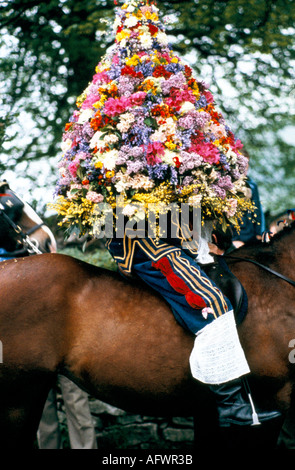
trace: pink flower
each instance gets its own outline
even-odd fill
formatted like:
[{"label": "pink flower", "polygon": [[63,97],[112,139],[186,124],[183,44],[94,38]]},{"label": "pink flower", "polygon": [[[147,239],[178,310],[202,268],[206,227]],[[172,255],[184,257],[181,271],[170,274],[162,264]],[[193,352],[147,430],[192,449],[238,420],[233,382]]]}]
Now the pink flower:
[{"label": "pink flower", "polygon": [[232,150],[237,153],[239,153],[238,151],[243,148],[243,144],[242,143],[238,138],[234,144],[231,144]]},{"label": "pink flower", "polygon": [[218,163],[220,159],[220,154],[217,148],[210,142],[201,142],[194,146],[194,151],[203,157],[204,161],[206,161],[211,164],[216,163]]},{"label": "pink flower", "polygon": [[89,191],[86,196],[86,199],[90,201],[95,203],[99,203],[103,201],[103,195],[97,193],[93,191]]},{"label": "pink flower", "polygon": [[237,210],[237,200],[232,198],[232,199],[229,200],[230,206],[228,210],[226,212],[227,217],[233,217],[235,214]]},{"label": "pink flower", "polygon": [[103,83],[107,83],[111,82],[111,80],[108,75],[105,71],[98,73],[93,76],[93,84],[97,84],[99,82]]},{"label": "pink flower", "polygon": [[117,54],[113,57],[112,62],[113,64],[117,65],[121,62],[120,61],[118,54]]},{"label": "pink flower", "polygon": [[82,104],[81,109],[91,108],[93,104],[100,100],[100,95],[98,94],[92,94],[86,98]]},{"label": "pink flower", "polygon": [[142,92],[138,92],[134,94],[133,94],[129,97],[130,103],[133,106],[141,106],[143,103],[147,94],[148,93]]},{"label": "pink flower", "polygon": [[124,112],[129,108],[130,104],[129,99],[125,97],[122,97],[117,99],[111,98],[110,98],[105,102],[104,111],[105,114],[110,116],[114,116],[118,114],[120,114]]},{"label": "pink flower", "polygon": [[69,171],[73,178],[76,178],[77,174],[78,165],[77,164],[75,161],[73,161],[69,163],[68,168]]},{"label": "pink flower", "polygon": [[133,94],[128,97],[124,96],[115,99],[110,97],[105,103],[104,109],[104,113],[110,116],[114,116],[118,114],[124,113],[127,109],[129,109],[133,106],[141,106],[146,96],[146,92],[138,92]]},{"label": "pink flower", "polygon": [[206,99],[208,104],[210,104],[214,102],[214,98],[211,92],[206,90],[207,91],[203,91],[205,92],[203,93]]},{"label": "pink flower", "polygon": [[147,163],[150,165],[154,165],[162,162],[161,158],[158,156],[164,155],[165,151],[165,149],[164,145],[160,142],[153,142],[148,145],[147,152]]}]

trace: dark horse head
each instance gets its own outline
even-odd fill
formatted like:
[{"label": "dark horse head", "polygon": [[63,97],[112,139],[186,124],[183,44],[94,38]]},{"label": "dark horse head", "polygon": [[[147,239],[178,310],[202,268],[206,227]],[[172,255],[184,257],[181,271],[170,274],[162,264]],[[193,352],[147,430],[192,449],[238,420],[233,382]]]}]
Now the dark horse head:
[{"label": "dark horse head", "polygon": [[12,257],[52,252],[56,252],[56,242],[52,232],[35,212],[30,205],[25,202],[10,189],[9,185],[5,180],[0,183],[0,248],[2,248]]}]

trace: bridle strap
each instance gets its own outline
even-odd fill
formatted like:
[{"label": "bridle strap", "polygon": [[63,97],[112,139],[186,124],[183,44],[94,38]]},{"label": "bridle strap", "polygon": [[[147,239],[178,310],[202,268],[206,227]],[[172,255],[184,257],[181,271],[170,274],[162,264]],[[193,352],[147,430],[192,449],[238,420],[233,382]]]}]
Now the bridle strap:
[{"label": "bridle strap", "polygon": [[25,235],[29,236],[30,235],[36,231],[44,225],[47,225],[43,222],[41,223],[36,225],[26,232],[25,231]]},{"label": "bridle strap", "polygon": [[249,262],[256,265],[265,270],[287,282],[293,286],[295,287],[295,281],[285,276],[266,266],[261,264],[258,262],[254,260],[249,258],[237,257],[230,255],[226,255],[226,254],[222,257],[233,259],[237,261],[244,261]]}]

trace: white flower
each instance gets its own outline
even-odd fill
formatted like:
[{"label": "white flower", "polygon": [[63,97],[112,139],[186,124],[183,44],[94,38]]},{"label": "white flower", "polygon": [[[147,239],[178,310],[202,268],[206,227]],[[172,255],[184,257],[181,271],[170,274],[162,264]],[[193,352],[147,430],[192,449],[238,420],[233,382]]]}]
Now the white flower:
[{"label": "white flower", "polygon": [[114,149],[107,152],[106,152],[100,156],[100,162],[101,160],[106,170],[112,170],[114,169],[116,165],[116,161],[118,157],[118,153],[120,153],[116,150]]},{"label": "white flower", "polygon": [[134,12],[136,4],[134,5],[130,4],[127,8],[126,11],[130,13]]},{"label": "white flower", "polygon": [[153,44],[153,40],[151,34],[149,32],[145,32],[140,36],[140,40],[141,44],[144,48],[150,49],[151,48]]},{"label": "white flower", "polygon": [[200,195],[192,195],[194,196],[190,196],[188,200],[188,204],[192,206],[199,206],[201,202],[202,198],[202,196]]},{"label": "white flower", "polygon": [[185,101],[181,107],[180,112],[183,114],[185,114],[194,109],[195,109],[195,108],[194,104],[188,101],[186,101],[186,103]]},{"label": "white flower", "polygon": [[162,32],[158,32],[157,37],[158,42],[162,45],[167,46],[168,44],[168,38],[166,34],[167,33]]},{"label": "white flower", "polygon": [[89,108],[85,108],[87,109],[82,110],[79,117],[78,122],[78,124],[83,124],[85,123],[92,117],[93,113],[93,109]]},{"label": "white flower", "polygon": [[127,204],[123,209],[122,212],[125,216],[130,217],[132,217],[135,213],[137,209],[137,207],[131,204]]},{"label": "white flower", "polygon": [[165,131],[167,135],[175,134],[176,130],[176,123],[172,117],[168,117],[170,118],[167,118],[165,123],[160,126],[160,130]]},{"label": "white flower", "polygon": [[100,131],[97,131],[90,140],[89,145],[91,149],[96,147],[99,149],[104,147],[105,145],[103,141],[99,138],[103,135]]},{"label": "white flower", "polygon": [[67,141],[62,142],[61,146],[62,152],[66,153],[67,151],[71,149],[72,145],[72,140],[70,139],[65,140]]},{"label": "white flower", "polygon": [[103,140],[106,145],[110,145],[115,143],[119,140],[117,135],[113,134],[107,134],[104,138]]},{"label": "white flower", "polygon": [[137,20],[136,16],[131,16],[125,20],[125,24],[128,28],[132,28],[133,27],[138,23],[138,18]]},{"label": "white flower", "polygon": [[232,164],[235,165],[237,161],[237,154],[234,152],[229,148],[229,149],[226,154],[227,161]]},{"label": "white flower", "polygon": [[120,44],[121,48],[125,48],[127,45],[127,39],[125,38],[121,40]]},{"label": "white flower", "polygon": [[163,133],[160,129],[156,131],[150,136],[150,140],[156,142],[165,142],[166,140],[166,136],[164,131]]},{"label": "white flower", "polygon": [[168,149],[166,149],[163,157],[162,158],[163,162],[164,162],[172,166],[175,166],[176,162],[175,164],[174,158],[176,158],[177,157],[180,162],[181,160],[181,158],[179,154],[172,151]]},{"label": "white flower", "polygon": [[135,118],[133,114],[131,113],[126,113],[122,115],[121,114],[119,123],[117,126],[120,132],[125,133],[128,131],[132,123],[134,122]]},{"label": "white flower", "polygon": [[117,31],[118,27],[122,25],[121,19],[117,16],[114,21],[113,28],[114,31]]}]

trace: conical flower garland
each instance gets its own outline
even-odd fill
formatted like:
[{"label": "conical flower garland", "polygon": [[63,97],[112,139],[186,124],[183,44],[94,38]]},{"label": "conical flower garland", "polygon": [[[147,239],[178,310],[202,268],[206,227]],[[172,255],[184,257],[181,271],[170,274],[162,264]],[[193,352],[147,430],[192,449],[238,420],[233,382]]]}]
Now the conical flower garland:
[{"label": "conical flower garland", "polygon": [[204,83],[195,79],[189,66],[185,65],[169,46],[167,36],[159,19],[157,7],[147,1],[129,0],[117,12],[114,27],[116,38],[113,50],[103,58],[96,68],[92,81],[77,101],[77,108],[70,122],[66,125],[62,143],[63,156],[59,165],[60,177],[57,187],[58,200],[54,205],[65,227],[78,227],[81,234],[91,231],[97,219],[97,204],[103,202],[115,209],[119,196],[124,215],[130,218],[141,218],[150,204],[157,204],[159,208],[175,203],[201,204],[204,219],[217,219],[223,223],[238,223],[243,211],[251,207],[245,198],[245,174],[248,160],[239,152],[242,146],[226,124],[222,116],[215,106],[213,96]]}]

